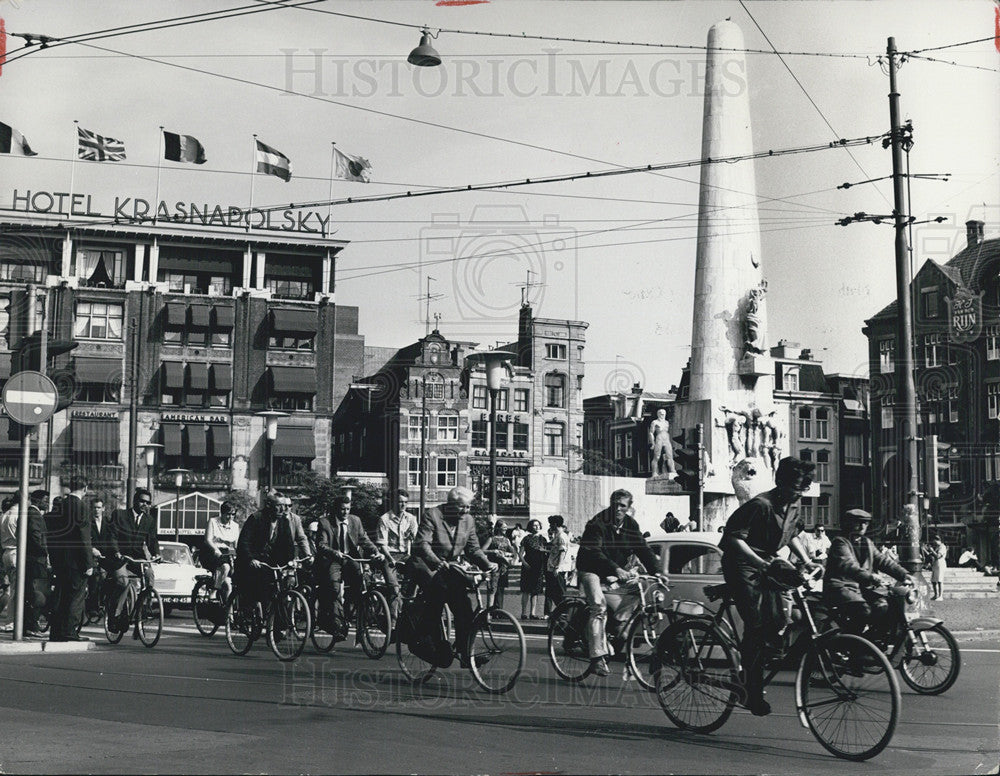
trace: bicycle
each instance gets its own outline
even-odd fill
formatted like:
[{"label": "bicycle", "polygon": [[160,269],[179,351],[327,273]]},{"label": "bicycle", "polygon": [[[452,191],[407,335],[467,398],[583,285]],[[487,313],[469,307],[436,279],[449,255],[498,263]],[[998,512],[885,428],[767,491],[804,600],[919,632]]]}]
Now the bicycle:
[{"label": "bicycle", "polygon": [[392,632],[392,618],[388,600],[377,587],[371,567],[371,559],[349,558],[361,566],[361,589],[357,595],[360,605],[355,612],[355,598],[344,594],[344,585],[340,586],[343,598],[342,613],[339,617],[332,612],[327,616],[320,611],[319,597],[314,593],[310,596],[313,607],[313,627],[310,634],[313,645],[322,653],[330,652],[337,642],[347,637],[350,623],[354,623],[356,637],[366,655],[372,659],[380,659],[387,650]]},{"label": "bicycle", "polygon": [[[897,724],[901,702],[899,684],[885,655],[871,642],[858,636],[841,633],[835,628],[819,631],[804,591],[810,583],[807,579],[802,586],[791,588],[793,604],[802,617],[788,625],[784,634],[792,656],[800,654],[795,681],[795,703],[799,720],[829,752],[845,760],[862,761],[875,756],[889,744]],[[745,686],[741,677],[739,642],[734,636],[733,599],[726,583],[703,588],[709,601],[720,601],[717,612],[682,616],[664,630],[657,644],[654,669],[656,694],[661,707],[671,721],[680,728],[701,733],[716,731],[727,721],[737,703],[745,700]],[[765,664],[764,686],[768,685],[782,668],[781,656]]]},{"label": "bicycle", "polygon": [[[526,639],[520,625],[512,615],[496,606],[484,606],[480,586],[489,573],[468,569],[459,563],[448,563],[449,568],[462,575],[469,591],[476,594],[476,604],[471,622],[466,653],[469,659],[469,669],[476,683],[484,690],[492,694],[504,694],[514,686],[526,662]],[[419,588],[411,594],[404,593],[398,622],[397,659],[402,671],[407,678],[418,684],[427,682],[437,669],[449,667],[459,652],[448,640],[443,614],[428,630],[423,621],[427,601]],[[412,642],[420,654],[408,642]]]},{"label": "bicycle", "polygon": [[[659,576],[642,574],[628,584],[628,592],[637,592],[639,599],[634,605],[634,610],[621,630],[622,638],[618,639],[626,661],[625,678],[632,675],[642,687],[651,691],[656,687],[650,666],[658,637],[669,621],[669,611],[665,608],[666,588]],[[567,681],[579,682],[591,675],[593,670],[587,637],[589,610],[586,602],[581,596],[566,597],[549,615],[548,642],[549,657],[558,675]]]},{"label": "bicycle", "polygon": [[225,630],[227,643],[233,653],[241,656],[247,654],[255,641],[266,631],[268,644],[275,656],[282,662],[293,661],[301,655],[312,628],[312,619],[306,598],[297,589],[297,569],[302,565],[300,561],[293,560],[282,566],[261,565],[273,573],[272,589],[265,606],[256,601],[253,606],[243,606],[241,593],[238,589],[231,595],[226,607]]},{"label": "bicycle", "polygon": [[[137,576],[129,573],[123,606],[119,615],[114,614],[117,604],[113,591],[109,592],[106,602],[104,625],[105,636],[111,644],[118,644],[131,624],[134,628],[133,638],[138,638],[145,647],[151,648],[156,646],[162,634],[164,615],[162,600],[145,575]],[[122,560],[141,566],[151,565],[160,559],[135,559],[122,554]]]},{"label": "bicycle", "polygon": [[197,575],[191,595],[191,607],[193,619],[197,630],[203,637],[212,637],[225,622],[226,603],[220,591],[216,589],[214,575]]}]

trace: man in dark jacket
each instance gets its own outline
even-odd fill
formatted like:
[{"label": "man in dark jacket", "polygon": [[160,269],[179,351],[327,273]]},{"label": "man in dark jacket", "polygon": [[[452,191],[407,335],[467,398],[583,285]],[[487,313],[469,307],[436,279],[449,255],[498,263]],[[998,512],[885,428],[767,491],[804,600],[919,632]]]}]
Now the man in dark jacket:
[{"label": "man in dark jacket", "polygon": [[261,510],[250,516],[244,524],[237,543],[234,581],[243,609],[250,609],[254,604],[263,600],[270,590],[275,579],[274,574],[267,566],[284,566],[297,557],[304,559],[311,557],[311,548],[299,518],[290,512],[290,500],[275,491],[265,494]]},{"label": "man in dark jacket", "polygon": [[87,491],[87,481],[79,476],[73,476],[70,480],[71,493],[64,498],[48,526],[47,541],[50,560],[56,579],[57,609],[54,613],[50,631],[50,641],[88,641],[87,637],[79,635],[83,615],[87,589],[87,579],[93,572],[93,561],[90,519],[83,501]]},{"label": "man in dark jacket", "polygon": [[879,582],[874,572],[886,573],[901,582],[913,582],[905,569],[885,554],[877,550],[874,544],[865,534],[872,517],[867,511],[853,508],[847,512],[842,523],[849,535],[833,538],[829,552],[824,580],[824,600],[831,605],[838,605],[843,615],[842,627],[848,632],[859,634],[868,626],[877,633],[887,623],[888,603],[886,597],[873,589]]},{"label": "man in dark jacket", "polygon": [[606,676],[611,672],[605,659],[609,653],[606,637],[607,602],[601,582],[610,576],[624,582],[634,579],[635,575],[624,569],[634,553],[650,575],[659,573],[660,569],[656,557],[646,542],[637,522],[628,514],[633,498],[629,491],[620,488],[612,493],[609,507],[598,513],[587,523],[582,536],[576,561],[579,585],[587,602],[589,613],[587,632],[589,652],[595,675]]},{"label": "man in dark jacket", "polygon": [[[124,555],[138,560],[156,558],[159,554],[156,521],[150,511],[152,501],[150,492],[144,488],[138,488],[134,491],[131,508],[115,509],[111,517],[113,540],[105,545],[108,549],[116,551],[112,558],[106,558],[107,567],[114,576],[117,601],[115,609],[115,616],[120,615],[124,605],[128,584],[128,573],[144,576],[150,586],[154,583],[154,575],[151,564],[139,564],[126,561],[119,555]],[[99,548],[103,555],[104,550]]]},{"label": "man in dark jacket", "polygon": [[49,493],[43,490],[37,490],[31,493],[28,511],[28,527],[25,572],[25,592],[24,623],[25,635],[38,637],[38,619],[50,594],[50,583],[48,569],[47,529],[44,517],[49,505]]}]

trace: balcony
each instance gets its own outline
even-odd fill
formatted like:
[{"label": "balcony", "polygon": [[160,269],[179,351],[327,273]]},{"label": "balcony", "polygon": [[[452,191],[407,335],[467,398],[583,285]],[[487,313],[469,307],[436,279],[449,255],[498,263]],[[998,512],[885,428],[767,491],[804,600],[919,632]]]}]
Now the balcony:
[{"label": "balcony", "polygon": [[[226,489],[232,486],[232,472],[227,469],[215,469],[208,471],[190,471],[184,475],[182,490],[203,487],[213,489]],[[159,472],[154,477],[155,486],[160,490],[167,492],[176,491],[174,475],[163,472]]]},{"label": "balcony", "polygon": [[[19,463],[9,463],[5,462],[0,465],[0,483],[19,483],[21,467]],[[44,463],[40,462],[29,462],[29,483],[37,484],[42,482],[44,474]]]},{"label": "balcony", "polygon": [[65,481],[74,476],[82,476],[87,482],[89,487],[111,485],[120,486],[124,485],[126,476],[124,466],[116,464],[102,465],[64,464],[60,469],[61,476]]},{"label": "balcony", "polygon": [[[290,472],[274,472],[272,481],[273,487],[283,489],[296,489],[302,486],[301,476],[309,469],[303,469]],[[259,483],[264,484],[268,482],[268,473],[266,468],[260,468],[258,473]]]}]

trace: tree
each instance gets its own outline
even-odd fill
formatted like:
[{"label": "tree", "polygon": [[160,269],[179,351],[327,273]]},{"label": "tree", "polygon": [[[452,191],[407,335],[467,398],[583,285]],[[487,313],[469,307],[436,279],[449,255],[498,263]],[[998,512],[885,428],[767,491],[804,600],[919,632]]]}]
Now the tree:
[{"label": "tree", "polygon": [[571,450],[582,463],[572,471],[577,472],[582,472],[593,475],[618,476],[628,476],[630,470],[598,451],[588,449],[578,446],[571,446]]},{"label": "tree", "polygon": [[259,505],[258,499],[246,490],[234,490],[229,492],[223,500],[223,503],[230,504],[233,508],[235,521],[241,524],[254,512],[258,509]]},{"label": "tree", "polygon": [[384,503],[385,495],[383,489],[369,483],[363,483],[354,478],[343,477],[327,478],[312,470],[301,473],[299,480],[300,494],[299,509],[302,516],[313,519],[329,514],[333,511],[334,500],[344,494],[348,487],[352,494],[352,513],[358,515],[367,526],[384,512]]}]

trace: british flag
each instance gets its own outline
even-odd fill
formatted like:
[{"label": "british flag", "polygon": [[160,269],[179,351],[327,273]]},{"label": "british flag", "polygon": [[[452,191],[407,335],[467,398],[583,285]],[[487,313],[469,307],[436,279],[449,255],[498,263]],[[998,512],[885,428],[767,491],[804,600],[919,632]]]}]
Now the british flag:
[{"label": "british flag", "polygon": [[111,138],[103,137],[81,127],[77,127],[79,140],[78,153],[78,158],[86,160],[99,161],[120,161],[126,158],[124,142]]}]

